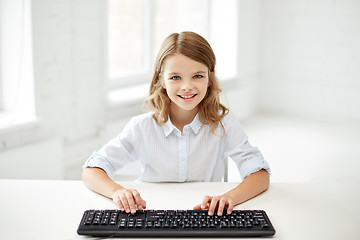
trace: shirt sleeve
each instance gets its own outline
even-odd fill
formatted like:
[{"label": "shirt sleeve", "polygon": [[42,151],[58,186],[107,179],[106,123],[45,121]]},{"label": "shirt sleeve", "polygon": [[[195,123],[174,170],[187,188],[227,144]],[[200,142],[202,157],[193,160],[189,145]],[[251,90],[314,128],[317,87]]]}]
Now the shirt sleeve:
[{"label": "shirt sleeve", "polygon": [[136,144],[136,135],[134,130],[135,126],[135,122],[132,118],[120,134],[111,140],[100,149],[94,153],[88,158],[83,166],[83,169],[90,167],[97,167],[103,169],[112,180],[116,172],[128,163],[136,159],[136,153],[135,148]]},{"label": "shirt sleeve", "polygon": [[251,174],[256,172],[264,168],[269,174],[271,173],[269,165],[264,159],[261,153],[258,148],[251,145],[248,140],[248,137],[245,133],[238,119],[230,112],[223,118],[223,123],[225,130],[225,134],[224,136],[226,144],[225,145],[225,157],[229,157],[234,160],[237,166],[241,176],[244,179]]}]

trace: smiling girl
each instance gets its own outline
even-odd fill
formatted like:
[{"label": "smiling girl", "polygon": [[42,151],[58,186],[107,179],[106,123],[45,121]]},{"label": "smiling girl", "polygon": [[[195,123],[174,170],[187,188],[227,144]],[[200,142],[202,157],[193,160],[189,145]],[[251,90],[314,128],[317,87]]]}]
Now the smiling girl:
[{"label": "smiling girl", "polygon": [[123,210],[127,212],[135,213],[137,209],[145,209],[147,204],[136,189],[128,189],[111,180],[118,169],[132,161],[140,161],[142,170],[139,181],[153,182],[221,181],[224,174],[224,161],[229,157],[234,160],[241,175],[244,180],[235,188],[219,196],[205,196],[193,209],[207,209],[210,216],[216,212],[221,216],[225,208],[229,214],[235,205],[242,203],[266,190],[269,185],[269,166],[258,149],[250,145],[248,139],[236,117],[225,107],[220,103],[219,96],[221,91],[215,73],[216,58],[210,45],[204,38],[193,32],[173,33],[164,40],[156,60],[155,67],[147,103],[151,112],[140,115],[131,119],[122,132],[90,157],[84,165],[83,180],[88,187],[94,191],[110,198]]}]

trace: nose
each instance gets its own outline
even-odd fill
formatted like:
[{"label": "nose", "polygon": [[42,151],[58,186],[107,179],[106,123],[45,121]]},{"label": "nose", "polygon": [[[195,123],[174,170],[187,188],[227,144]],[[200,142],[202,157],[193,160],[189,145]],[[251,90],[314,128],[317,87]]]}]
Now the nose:
[{"label": "nose", "polygon": [[189,79],[184,79],[182,82],[181,88],[184,92],[188,92],[192,90],[193,88],[193,84],[191,80]]}]

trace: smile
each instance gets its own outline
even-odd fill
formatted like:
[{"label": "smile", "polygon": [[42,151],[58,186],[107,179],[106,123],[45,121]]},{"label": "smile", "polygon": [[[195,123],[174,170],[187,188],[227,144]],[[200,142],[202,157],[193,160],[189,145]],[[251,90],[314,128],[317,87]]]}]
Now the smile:
[{"label": "smile", "polygon": [[195,97],[196,95],[197,97],[197,94],[193,94],[191,95],[177,95],[181,98],[186,99],[190,99]]}]

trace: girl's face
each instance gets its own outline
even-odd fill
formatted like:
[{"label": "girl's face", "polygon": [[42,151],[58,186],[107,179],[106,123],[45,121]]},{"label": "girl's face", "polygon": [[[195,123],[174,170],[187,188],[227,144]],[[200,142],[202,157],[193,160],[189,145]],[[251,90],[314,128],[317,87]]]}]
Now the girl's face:
[{"label": "girl's face", "polygon": [[176,54],[171,56],[170,56],[165,60],[162,74],[163,86],[166,90],[168,96],[172,102],[170,109],[172,113],[186,113],[184,112],[196,114],[198,110],[198,105],[204,98],[210,83],[208,74],[209,70],[205,64],[195,61],[190,58],[180,54]]}]

